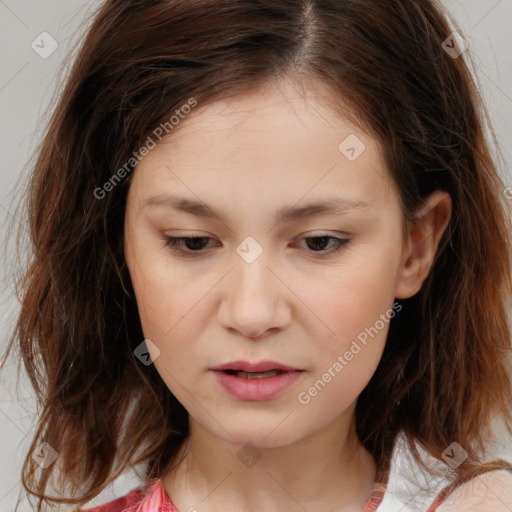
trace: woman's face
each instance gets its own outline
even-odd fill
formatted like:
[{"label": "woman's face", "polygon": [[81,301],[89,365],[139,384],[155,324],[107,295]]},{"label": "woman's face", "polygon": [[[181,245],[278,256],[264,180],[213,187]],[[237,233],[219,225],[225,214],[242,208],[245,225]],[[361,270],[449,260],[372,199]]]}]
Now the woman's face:
[{"label": "woman's face", "polygon": [[[376,141],[327,109],[311,88],[305,98],[284,82],[278,87],[272,83],[256,93],[197,107],[181,123],[180,130],[149,152],[135,170],[129,191],[125,225],[125,252],[144,332],[159,375],[196,422],[213,434],[235,444],[252,443],[261,447],[274,447],[292,443],[334,423],[351,421],[356,400],[374,372],[383,352],[390,318],[401,313],[392,307],[400,284],[403,255],[400,204]],[[252,374],[256,370],[284,367],[293,368],[280,374]],[[250,375],[211,370],[224,364],[233,370],[244,368]],[[166,245],[166,237],[194,237],[189,241]],[[264,361],[270,362],[265,368],[245,365]]]}]

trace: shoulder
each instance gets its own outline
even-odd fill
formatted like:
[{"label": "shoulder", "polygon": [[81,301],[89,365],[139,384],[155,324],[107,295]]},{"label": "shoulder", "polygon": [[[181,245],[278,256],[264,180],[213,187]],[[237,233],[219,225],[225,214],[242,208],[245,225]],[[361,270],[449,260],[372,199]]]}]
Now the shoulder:
[{"label": "shoulder", "polygon": [[80,509],[80,512],[129,512],[139,501],[141,497],[142,493],[141,487],[132,490],[123,496],[114,500],[94,508]]},{"label": "shoulder", "polygon": [[508,470],[495,470],[480,475],[461,485],[455,489],[437,509],[438,512],[459,512],[462,510],[470,510],[474,512],[510,512],[512,509],[512,472]]}]

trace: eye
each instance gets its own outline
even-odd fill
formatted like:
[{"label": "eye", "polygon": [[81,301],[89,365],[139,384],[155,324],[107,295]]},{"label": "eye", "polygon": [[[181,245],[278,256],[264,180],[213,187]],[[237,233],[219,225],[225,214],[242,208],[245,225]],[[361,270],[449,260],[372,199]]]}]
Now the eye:
[{"label": "eye", "polygon": [[[171,251],[187,256],[193,256],[203,254],[207,248],[208,242],[214,240],[209,237],[175,237],[164,235],[165,247],[169,247]],[[309,250],[308,252],[316,253],[322,256],[332,254],[340,250],[349,243],[350,239],[345,239],[323,234],[314,236],[304,237],[300,240],[307,240],[306,244]],[[334,244],[330,248],[326,247],[330,243]]]},{"label": "eye", "polygon": [[[171,250],[175,252],[187,254],[194,253],[199,253],[205,249],[204,245],[209,240],[214,240],[209,237],[177,237],[165,236],[164,239],[166,247],[170,247]],[[186,250],[182,249],[182,244],[185,244]]]},{"label": "eye", "polygon": [[[334,253],[340,250],[349,243],[350,239],[344,239],[328,235],[316,235],[314,236],[305,237],[301,240],[307,240],[306,244],[309,249],[311,249],[311,252],[318,253],[321,255],[329,255]],[[330,249],[326,249],[325,246],[328,246],[331,241],[334,245]]]}]

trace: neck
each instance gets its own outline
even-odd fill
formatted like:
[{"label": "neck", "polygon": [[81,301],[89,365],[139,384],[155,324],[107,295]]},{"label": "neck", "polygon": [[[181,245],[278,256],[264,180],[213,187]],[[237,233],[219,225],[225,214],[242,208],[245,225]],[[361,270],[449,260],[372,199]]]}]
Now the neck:
[{"label": "neck", "polygon": [[338,511],[360,511],[375,483],[376,467],[373,457],[360,443],[355,432],[355,423],[352,415],[350,422],[333,422],[321,430],[288,445],[270,448],[235,445],[217,437],[190,418],[190,428],[189,437],[176,458],[177,464],[166,473],[162,480],[165,489],[177,510],[235,511],[240,512],[254,510],[261,512],[280,510],[303,511],[313,512],[334,509]]}]

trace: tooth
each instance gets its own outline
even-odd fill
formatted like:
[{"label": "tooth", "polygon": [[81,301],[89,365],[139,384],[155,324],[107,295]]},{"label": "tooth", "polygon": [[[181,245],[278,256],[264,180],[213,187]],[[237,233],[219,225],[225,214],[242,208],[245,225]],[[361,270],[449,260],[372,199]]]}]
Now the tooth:
[{"label": "tooth", "polygon": [[235,375],[240,378],[250,379],[259,378],[265,378],[272,377],[279,374],[281,372],[278,370],[269,370],[271,371],[259,372],[252,372],[236,371]]}]

